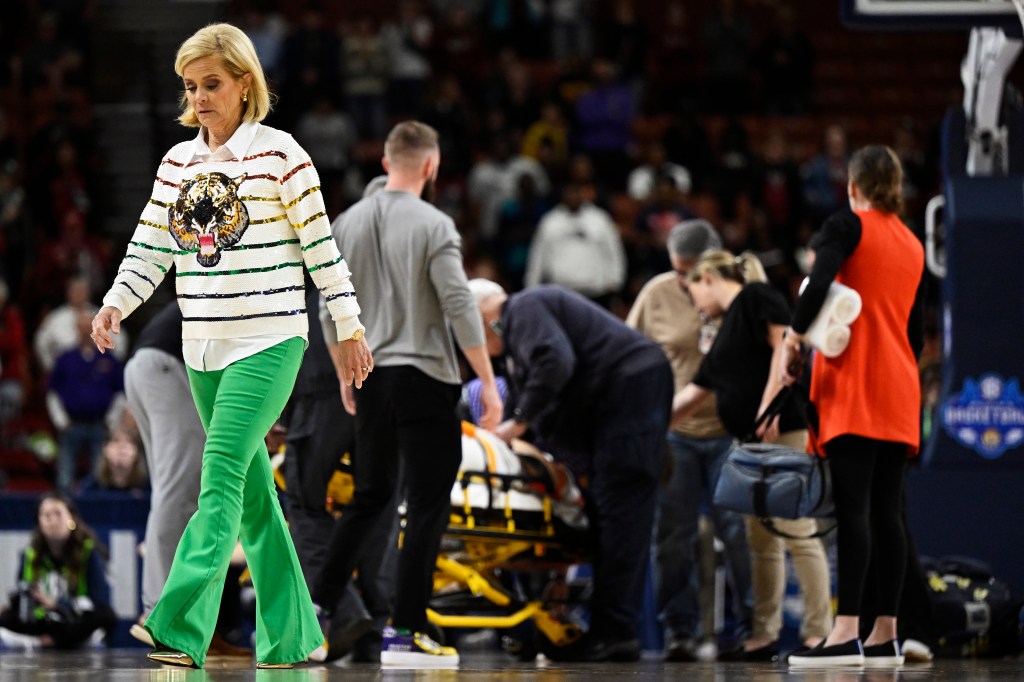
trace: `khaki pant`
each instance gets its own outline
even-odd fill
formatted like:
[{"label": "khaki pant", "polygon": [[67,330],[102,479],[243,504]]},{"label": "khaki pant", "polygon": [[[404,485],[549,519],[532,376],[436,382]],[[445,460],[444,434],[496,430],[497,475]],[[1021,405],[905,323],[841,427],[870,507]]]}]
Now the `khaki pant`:
[{"label": "khaki pant", "polygon": [[[831,629],[830,585],[828,564],[822,541],[818,538],[794,540],[783,538],[770,533],[756,517],[748,516],[746,520],[753,575],[754,612],[753,617],[753,639],[777,641],[782,625],[782,605],[786,583],[785,550],[791,555],[804,602],[804,615],[801,631],[802,638],[826,637]],[[816,519],[804,518],[793,520],[774,518],[777,529],[792,535],[807,536],[817,531]],[[773,443],[798,448],[804,447],[807,432],[802,430],[782,433]]]}]

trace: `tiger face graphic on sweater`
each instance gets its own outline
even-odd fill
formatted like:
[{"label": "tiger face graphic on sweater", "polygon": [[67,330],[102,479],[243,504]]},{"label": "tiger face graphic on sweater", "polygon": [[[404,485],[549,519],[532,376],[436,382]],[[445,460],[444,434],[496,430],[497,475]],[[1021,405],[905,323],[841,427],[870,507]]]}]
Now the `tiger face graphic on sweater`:
[{"label": "tiger face graphic on sweater", "polygon": [[170,233],[180,248],[185,251],[197,251],[198,263],[205,267],[214,267],[219,263],[222,251],[236,244],[241,238],[249,224],[248,211],[239,198],[237,190],[246,177],[246,172],[233,179],[222,173],[199,173],[181,184],[177,201],[168,209]]}]

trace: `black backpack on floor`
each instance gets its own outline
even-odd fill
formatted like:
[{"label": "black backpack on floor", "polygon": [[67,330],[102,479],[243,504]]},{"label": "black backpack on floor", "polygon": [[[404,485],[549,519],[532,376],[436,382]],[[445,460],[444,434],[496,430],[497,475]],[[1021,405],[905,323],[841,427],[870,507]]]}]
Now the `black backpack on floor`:
[{"label": "black backpack on floor", "polygon": [[1017,654],[1021,651],[1020,622],[1021,601],[1014,596],[1006,584],[996,579],[985,562],[967,557],[950,556],[937,560],[922,559],[922,566],[926,572],[929,594],[933,606],[936,655],[942,657],[999,657]]}]

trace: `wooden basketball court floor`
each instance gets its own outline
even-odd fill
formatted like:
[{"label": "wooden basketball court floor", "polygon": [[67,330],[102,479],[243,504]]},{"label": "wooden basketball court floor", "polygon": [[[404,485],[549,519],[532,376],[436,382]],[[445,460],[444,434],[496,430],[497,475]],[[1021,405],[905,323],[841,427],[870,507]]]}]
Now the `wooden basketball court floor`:
[{"label": "wooden basketball court floor", "polygon": [[900,671],[844,670],[789,670],[785,664],[743,663],[663,663],[658,660],[643,660],[634,664],[562,664],[518,662],[501,652],[467,652],[458,670],[418,670],[384,669],[377,665],[363,664],[356,665],[304,666],[290,670],[256,670],[251,659],[209,659],[205,669],[197,670],[157,666],[146,659],[142,649],[122,649],[106,651],[92,650],[81,652],[31,652],[5,651],[0,654],[0,681],[5,682],[238,682],[255,680],[259,682],[362,682],[377,681],[455,682],[459,680],[574,682],[602,682],[616,680],[692,680],[698,682],[782,681],[809,682],[928,682],[932,680],[983,681],[1024,680],[1024,660],[937,660],[931,663],[907,665]]}]

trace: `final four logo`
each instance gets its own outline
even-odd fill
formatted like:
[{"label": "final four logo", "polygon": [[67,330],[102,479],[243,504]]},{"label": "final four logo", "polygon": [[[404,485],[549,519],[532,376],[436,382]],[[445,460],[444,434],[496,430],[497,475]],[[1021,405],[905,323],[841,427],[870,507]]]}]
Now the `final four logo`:
[{"label": "final four logo", "polygon": [[945,403],[942,413],[942,420],[948,433],[961,444],[976,451],[981,456],[990,459],[998,458],[1009,449],[1024,443],[1024,402],[1017,378],[1004,381],[998,374],[988,373],[976,381],[966,377],[961,393],[953,396]]}]

